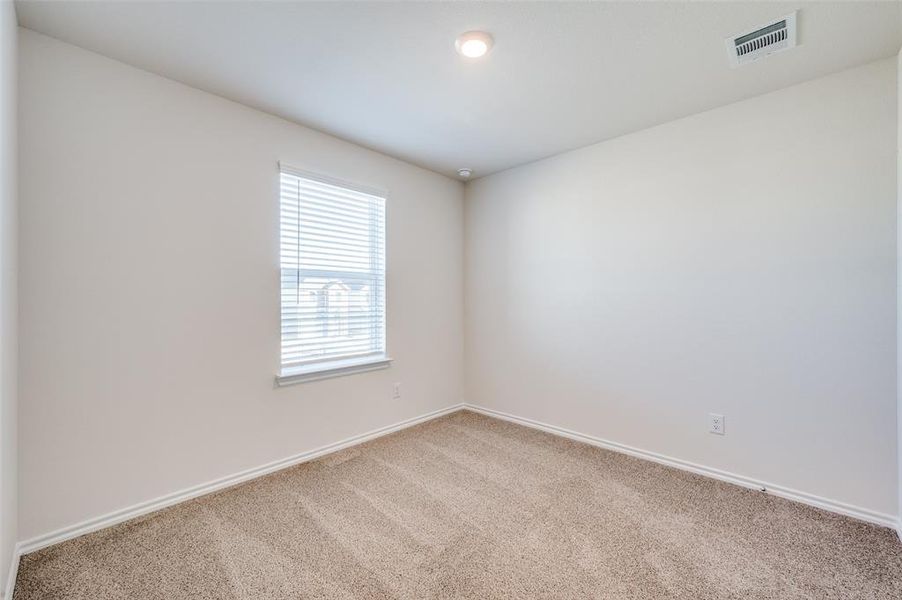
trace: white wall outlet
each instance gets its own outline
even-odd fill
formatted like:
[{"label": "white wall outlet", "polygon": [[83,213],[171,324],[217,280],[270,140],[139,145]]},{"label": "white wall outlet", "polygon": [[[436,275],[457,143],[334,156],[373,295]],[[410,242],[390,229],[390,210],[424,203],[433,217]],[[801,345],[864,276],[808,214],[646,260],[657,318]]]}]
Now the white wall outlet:
[{"label": "white wall outlet", "polygon": [[708,417],[709,423],[709,429],[710,433],[720,435],[724,435],[725,427],[725,419],[723,415],[713,413],[709,413]]},{"label": "white wall outlet", "polygon": [[400,399],[401,397],[401,384],[399,383],[394,383],[393,387],[393,391],[392,398],[395,399]]}]

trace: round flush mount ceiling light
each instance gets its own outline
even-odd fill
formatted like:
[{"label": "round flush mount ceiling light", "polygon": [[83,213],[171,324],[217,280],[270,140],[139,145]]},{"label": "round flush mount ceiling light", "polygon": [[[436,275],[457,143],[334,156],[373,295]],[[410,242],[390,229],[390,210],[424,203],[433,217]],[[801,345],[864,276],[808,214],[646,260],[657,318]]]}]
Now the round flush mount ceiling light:
[{"label": "round flush mount ceiling light", "polygon": [[455,41],[455,47],[458,53],[467,58],[475,59],[483,57],[491,48],[493,44],[493,38],[489,33],[477,31],[472,31],[461,34]]},{"label": "round flush mount ceiling light", "polygon": [[460,168],[462,169],[458,169],[458,175],[462,178],[466,179],[470,177],[472,174],[472,170],[469,168]]}]

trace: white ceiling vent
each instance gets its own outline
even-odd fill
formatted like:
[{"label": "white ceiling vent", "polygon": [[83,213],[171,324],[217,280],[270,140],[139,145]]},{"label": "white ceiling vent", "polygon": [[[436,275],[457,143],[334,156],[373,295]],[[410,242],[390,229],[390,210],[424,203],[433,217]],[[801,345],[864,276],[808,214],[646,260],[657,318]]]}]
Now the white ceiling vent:
[{"label": "white ceiling vent", "polygon": [[796,12],[793,13],[748,32],[725,40],[731,66],[736,67],[780,51],[793,48],[797,45],[796,24]]}]

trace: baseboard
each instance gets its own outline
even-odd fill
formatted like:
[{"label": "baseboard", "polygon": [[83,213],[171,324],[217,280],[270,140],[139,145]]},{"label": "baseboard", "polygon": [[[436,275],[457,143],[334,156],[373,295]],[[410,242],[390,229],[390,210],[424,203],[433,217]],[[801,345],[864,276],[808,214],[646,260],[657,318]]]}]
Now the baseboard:
[{"label": "baseboard", "polygon": [[570,439],[697,474],[767,493],[811,506],[896,530],[902,540],[902,522],[894,516],[878,512],[769,483],[633,447],[511,414],[471,404],[464,404],[465,409],[488,416],[497,418]]},{"label": "baseboard", "polygon": [[403,421],[276,461],[170,494],[81,522],[19,543],[17,556],[24,555],[60,542],[111,526],[194,498],[215,492],[295,465],[310,461],[323,456],[463,409],[464,404],[457,404],[449,407]]},{"label": "baseboard", "polygon": [[20,544],[17,543],[13,550],[10,567],[7,573],[7,578],[2,587],[2,596],[3,600],[12,600],[20,559],[22,555]]},{"label": "baseboard", "polygon": [[21,542],[16,545],[3,600],[10,600],[20,557],[31,552],[171,506],[175,504],[224,489],[276,471],[309,461],[424,422],[464,409],[585,443],[715,479],[758,490],[791,500],[861,520],[895,529],[902,541],[902,521],[892,516],[720,470],[689,462],[533,420],[471,404],[459,404],[416,417],[254,468],[144,502]]}]

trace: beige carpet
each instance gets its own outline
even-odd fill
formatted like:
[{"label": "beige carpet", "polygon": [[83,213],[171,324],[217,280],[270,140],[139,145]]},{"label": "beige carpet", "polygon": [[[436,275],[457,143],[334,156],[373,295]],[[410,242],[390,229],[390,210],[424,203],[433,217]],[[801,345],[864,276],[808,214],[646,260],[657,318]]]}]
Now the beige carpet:
[{"label": "beige carpet", "polygon": [[902,546],[894,532],[769,496],[466,412],[460,412],[393,435],[26,556],[20,568],[14,600],[92,599],[145,599],[456,598],[751,599],[902,598]]}]

